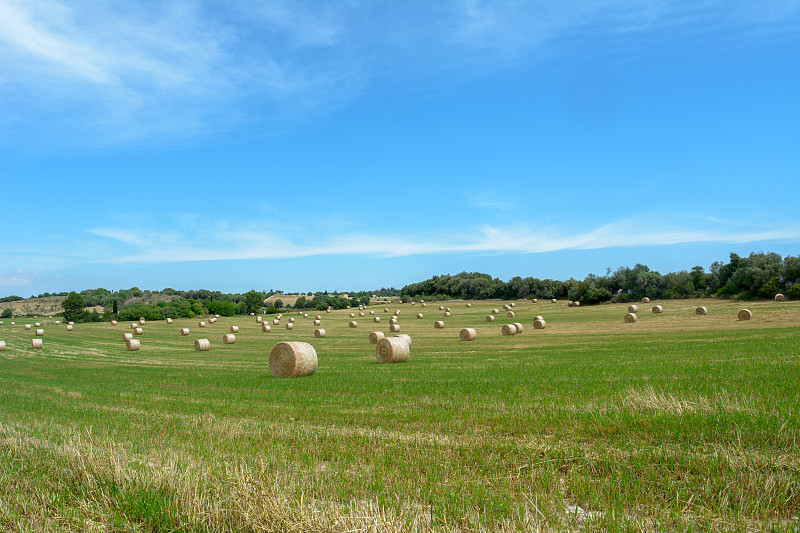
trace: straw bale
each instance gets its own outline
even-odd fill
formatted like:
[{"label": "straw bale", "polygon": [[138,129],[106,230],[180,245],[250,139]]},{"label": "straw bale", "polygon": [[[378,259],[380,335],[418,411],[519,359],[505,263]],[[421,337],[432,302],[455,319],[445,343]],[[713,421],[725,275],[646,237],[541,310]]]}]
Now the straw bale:
[{"label": "straw bale", "polygon": [[474,341],[476,338],[476,333],[475,329],[471,328],[462,328],[459,335],[461,341]]},{"label": "straw bale", "polygon": [[44,336],[44,329],[37,329],[35,333],[37,337],[38,336]]},{"label": "straw bale", "polygon": [[66,326],[66,331],[73,331],[74,327],[75,326],[69,325]]},{"label": "straw bale", "polygon": [[316,315],[315,318],[315,320],[320,320],[322,319],[321,315]]},{"label": "straw bale", "polygon": [[31,329],[31,325],[29,324],[25,324],[24,328],[25,330],[29,330]]},{"label": "straw bale", "polygon": [[697,307],[695,311],[696,315],[705,315],[708,313],[708,309],[704,306],[699,306],[701,307]]},{"label": "straw bale", "polygon": [[388,308],[384,308],[384,313],[388,313],[389,311],[389,309]]},{"label": "straw bale", "polygon": [[137,328],[133,330],[134,335],[142,335],[143,333],[143,328]]},{"label": "straw bale", "polygon": [[506,314],[506,317],[509,318],[513,318],[515,315],[516,314],[512,311],[508,311]]},{"label": "straw bale", "polygon": [[236,338],[234,334],[225,334],[223,337],[223,343],[226,344],[233,344],[236,342]]},{"label": "straw bale", "polygon": [[263,321],[263,320],[262,316],[257,316],[256,318],[256,322],[258,323],[262,323]]},{"label": "straw bale", "polygon": [[625,315],[624,320],[627,323],[633,323],[637,321],[637,316],[634,312],[630,312]]},{"label": "straw bale", "polygon": [[144,317],[141,317],[139,320],[139,324],[141,325],[145,325],[146,322]]},{"label": "straw bale", "polygon": [[382,320],[381,319],[379,316],[375,316],[374,318],[373,316],[373,322],[378,323]]},{"label": "straw bale", "polygon": [[262,332],[270,332],[271,330],[271,326],[266,323],[262,323]]},{"label": "straw bale", "polygon": [[503,310],[507,311],[510,310],[510,305],[506,304],[503,305]]},{"label": "straw bale", "polygon": [[466,306],[466,308],[471,308],[471,303],[468,303],[464,306]]},{"label": "straw bale", "polygon": [[199,339],[194,342],[194,347],[195,351],[209,351],[210,349],[210,343],[208,339]]},{"label": "straw bale", "polygon": [[315,326],[320,326],[321,324],[321,320],[314,319],[313,324]]},{"label": "straw bale", "polygon": [[359,317],[364,317],[365,315],[365,313],[363,312],[359,312]]},{"label": "straw bale", "polygon": [[294,326],[294,324],[293,322],[289,322],[285,324],[285,329],[289,330],[293,330]]},{"label": "straw bale", "polygon": [[545,329],[546,325],[546,321],[540,317],[533,321],[534,329]]},{"label": "straw bale", "polygon": [[743,321],[751,320],[753,316],[753,312],[748,309],[743,309],[738,312],[738,320]]},{"label": "straw bale", "polygon": [[351,318],[355,318],[355,313],[350,313],[349,316]]},{"label": "straw bale", "polygon": [[331,309],[326,309],[326,313],[330,314],[332,311]]},{"label": "straw bale", "polygon": [[41,323],[39,322],[37,322],[33,325],[37,328],[41,327]]},{"label": "straw bale", "polygon": [[304,342],[279,342],[271,349],[268,362],[270,373],[275,377],[300,377],[313,375],[318,366],[318,357],[316,352],[312,345]]},{"label": "straw bale", "polygon": [[314,333],[315,338],[322,338],[326,337],[326,330],[321,328],[315,330]]},{"label": "straw bale", "polygon": [[278,325],[280,324],[280,320],[276,318],[277,319],[273,319],[273,325]]},{"label": "straw bale", "polygon": [[31,340],[32,348],[35,349],[42,349],[43,345],[43,339],[34,338],[32,339]]},{"label": "straw bale", "polygon": [[198,324],[199,327],[205,327],[207,326],[206,322],[202,321],[201,320]]},{"label": "straw bale", "polygon": [[785,297],[784,295],[779,293],[780,294],[776,294],[775,299],[776,302],[783,302],[785,301]]},{"label": "straw bale", "polygon": [[133,338],[133,334],[131,333],[123,333],[123,341],[127,341]]},{"label": "straw bale", "polygon": [[517,329],[515,325],[513,324],[506,324],[502,326],[501,331],[502,335],[507,336],[512,336],[516,334],[517,334]]},{"label": "straw bale", "polygon": [[652,308],[652,312],[655,314],[659,314],[663,312],[663,308],[661,305],[657,305]]},{"label": "straw bale", "polygon": [[377,342],[385,337],[384,333],[380,331],[374,331],[369,334],[369,340],[370,344],[377,344]]},{"label": "straw bale", "polygon": [[443,306],[439,306],[439,310],[442,311],[446,308]]},{"label": "straw bale", "polygon": [[410,348],[412,345],[412,340],[410,336],[406,334],[397,334],[399,335],[394,335],[395,338],[400,338],[404,340],[408,345]]},{"label": "straw bale", "polygon": [[391,325],[392,324],[397,324],[398,322],[398,320],[396,316],[391,316],[389,321]]},{"label": "straw bale", "polygon": [[111,325],[117,325],[117,321],[116,320],[112,320],[111,323]]},{"label": "straw bale", "polygon": [[305,312],[302,316],[304,317],[302,318],[308,318],[308,314],[306,313]]},{"label": "straw bale", "polygon": [[638,306],[634,304],[628,306],[628,312],[631,313],[637,313],[639,310]]},{"label": "straw bale", "polygon": [[551,298],[551,303],[555,304],[556,302],[557,304],[557,299],[553,298],[552,300]]},{"label": "straw bale", "polygon": [[390,324],[389,331],[393,333],[396,333],[400,331],[400,327],[399,324],[395,324],[397,323],[393,324]]},{"label": "straw bale", "polygon": [[374,310],[370,310],[370,315],[375,315],[375,311]]},{"label": "straw bale", "polygon": [[448,311],[445,311],[443,315],[445,317],[450,317],[451,315],[452,314]]},{"label": "straw bale", "polygon": [[357,325],[357,321],[350,321],[349,323],[349,327],[352,328],[356,328],[358,324]]},{"label": "straw bale", "polygon": [[511,307],[515,307],[516,305],[516,303],[512,302],[510,304]]},{"label": "straw bale", "polygon": [[641,299],[641,303],[650,303],[650,301],[649,297],[644,297]]},{"label": "straw bale", "polygon": [[421,307],[425,307],[428,305],[425,303],[420,304],[423,306]]},{"label": "straw bale", "polygon": [[442,321],[435,321],[434,324],[434,328],[437,329],[442,329],[445,327],[445,323]]},{"label": "straw bale", "polygon": [[532,303],[538,303],[538,299],[537,298],[533,298],[532,301]]},{"label": "straw bale", "polygon": [[379,363],[398,363],[408,361],[410,354],[410,346],[403,338],[397,337],[386,337],[377,342],[376,348],[376,358]]},{"label": "straw bale", "polygon": [[0,351],[5,351],[7,346],[5,341],[0,340]]},{"label": "straw bale", "polygon": [[189,328],[181,328],[180,332],[181,336],[187,336],[191,333],[190,332]]},{"label": "straw bale", "polygon": [[499,314],[499,309],[492,309],[491,312],[492,315],[496,315]]},{"label": "straw bale", "polygon": [[485,318],[486,322],[494,322],[495,320],[495,316],[491,315],[487,315]]},{"label": "straw bale", "polygon": [[418,313],[416,316],[417,319],[421,319],[425,317],[424,316],[423,313]]},{"label": "straw bale", "polygon": [[520,323],[513,323],[513,324],[517,329],[517,334],[519,334],[523,332],[523,325]]},{"label": "straw bale", "polygon": [[230,327],[230,332],[234,334],[239,332],[239,327],[234,325]]},{"label": "straw bale", "polygon": [[129,351],[138,351],[140,348],[140,341],[137,339],[131,339],[126,341],[126,350]]},{"label": "straw bale", "polygon": [[294,323],[295,322],[295,318],[293,317],[291,317],[288,319],[290,323]]}]

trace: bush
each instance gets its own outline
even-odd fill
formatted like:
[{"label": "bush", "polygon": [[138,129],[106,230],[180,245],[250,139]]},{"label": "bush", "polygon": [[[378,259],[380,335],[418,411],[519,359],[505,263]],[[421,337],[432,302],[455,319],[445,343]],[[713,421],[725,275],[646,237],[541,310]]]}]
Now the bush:
[{"label": "bush", "polygon": [[275,307],[268,307],[266,310],[266,314],[275,314],[279,313],[279,309],[278,309]]},{"label": "bush", "polygon": [[13,310],[10,308],[5,308],[0,315],[0,318],[13,318]]},{"label": "bush", "polygon": [[787,292],[787,297],[792,300],[800,300],[800,282],[799,282],[792,285]]}]

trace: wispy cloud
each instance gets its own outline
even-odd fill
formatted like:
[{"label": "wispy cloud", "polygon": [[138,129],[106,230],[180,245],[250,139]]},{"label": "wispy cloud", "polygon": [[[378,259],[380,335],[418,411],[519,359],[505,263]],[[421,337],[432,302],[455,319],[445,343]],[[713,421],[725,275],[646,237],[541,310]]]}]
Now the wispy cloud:
[{"label": "wispy cloud", "polygon": [[19,269],[14,271],[4,272],[0,272],[0,287],[10,288],[13,287],[19,287],[34,284],[40,277],[38,274]]},{"label": "wispy cloud", "polygon": [[269,125],[288,118],[292,121],[353,100],[376,80],[404,80],[410,76],[452,74],[448,79],[471,77],[561,50],[565,40],[577,35],[586,36],[643,33],[665,28],[684,28],[689,33],[712,20],[717,31],[731,29],[759,34],[795,29],[800,8],[796,2],[703,2],[701,6],[666,1],[598,0],[575,2],[495,2],[472,0],[394,4],[361,2],[330,3],[285,1],[213,3],[193,2],[68,2],[61,0],[0,0],[0,97],[8,106],[0,120],[6,143],[26,132],[30,137],[52,143],[111,144],[189,139],[233,128],[252,121]]}]

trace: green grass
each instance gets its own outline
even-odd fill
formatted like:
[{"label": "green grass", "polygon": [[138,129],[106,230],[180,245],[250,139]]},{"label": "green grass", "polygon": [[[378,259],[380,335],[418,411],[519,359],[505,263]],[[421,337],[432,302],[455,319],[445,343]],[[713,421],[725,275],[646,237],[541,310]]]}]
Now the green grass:
[{"label": "green grass", "polygon": [[[375,306],[380,325],[362,316],[357,329],[348,328],[348,312],[321,313],[326,339],[314,339],[312,321],[289,313],[298,320],[292,332],[277,326],[263,334],[254,318],[223,318],[203,329],[193,320],[146,324],[140,352],[126,352],[122,336],[131,324],[77,324],[73,332],[45,322],[44,350],[29,349],[33,332],[3,321],[0,336],[9,346],[0,359],[0,530],[237,531],[672,530],[797,530],[800,488],[800,303],[748,302],[755,315],[750,323],[735,320],[740,303],[707,300],[654,302],[640,307],[638,323],[623,324],[626,305],[568,308],[560,304],[518,302],[513,320],[501,313],[493,324],[483,321],[489,309],[503,306],[501,302],[447,303],[454,315],[443,320],[437,304],[399,305],[401,331],[413,336],[412,359],[404,364],[378,365],[367,337],[372,330],[388,331],[388,315]],[[319,370],[309,378],[273,379],[267,369],[268,350],[281,339],[311,342],[319,356]],[[517,321],[526,325],[522,335],[501,337],[501,325]],[[476,327],[478,340],[468,343],[457,340],[460,327]],[[222,336],[234,323],[241,328],[235,345],[222,345]],[[193,340],[210,338],[211,352],[193,352]],[[542,314],[548,328],[534,332],[531,317]],[[710,307],[707,317],[694,316],[697,304]],[[662,316],[648,312],[657,302],[665,307]],[[432,328],[439,318],[447,323],[444,331]],[[181,326],[193,330],[189,337],[178,336]]]}]

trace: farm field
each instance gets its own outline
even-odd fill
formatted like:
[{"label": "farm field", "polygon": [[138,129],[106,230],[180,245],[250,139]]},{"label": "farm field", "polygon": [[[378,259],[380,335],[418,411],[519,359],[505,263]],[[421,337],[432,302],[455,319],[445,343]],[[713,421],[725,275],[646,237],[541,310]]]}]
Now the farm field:
[{"label": "farm field", "polygon": [[[514,318],[507,318],[501,301],[439,302],[371,306],[361,318],[357,309],[308,313],[308,318],[289,312],[266,334],[254,317],[223,318],[201,329],[196,318],[144,324],[140,352],[127,352],[122,337],[131,323],[76,324],[72,332],[46,319],[43,350],[31,350],[31,319],[4,319],[0,334],[8,349],[0,353],[0,530],[34,531],[530,531],[797,530],[800,511],[800,302],[693,300],[667,300],[640,304],[637,323],[623,323],[627,303],[571,308],[562,303],[515,301]],[[266,365],[270,348],[282,340],[305,341],[316,347],[320,365],[313,377],[273,379]],[[400,332],[412,336],[411,359],[403,364],[379,365],[367,336],[374,330],[388,334],[389,316],[399,308]],[[501,336],[501,325],[518,322],[525,326],[520,335]],[[327,338],[314,339],[312,319],[320,313]],[[233,324],[241,328],[233,345],[221,342]],[[476,341],[459,341],[462,327],[476,328]],[[209,338],[210,352],[194,352],[193,341]],[[736,320],[742,307],[754,312],[751,321]],[[546,318],[546,329],[533,329],[535,314]],[[501,309],[494,323],[484,321],[492,308]],[[708,306],[708,316],[695,316],[695,307]],[[452,316],[444,319],[438,306],[450,307]],[[293,331],[283,328],[290,316],[296,319]],[[664,307],[662,315],[649,312],[656,303]],[[433,329],[435,320],[444,320],[445,329]],[[355,311],[358,328],[347,327]]]}]

